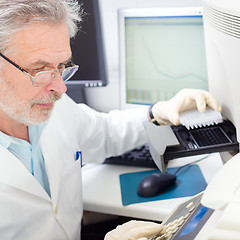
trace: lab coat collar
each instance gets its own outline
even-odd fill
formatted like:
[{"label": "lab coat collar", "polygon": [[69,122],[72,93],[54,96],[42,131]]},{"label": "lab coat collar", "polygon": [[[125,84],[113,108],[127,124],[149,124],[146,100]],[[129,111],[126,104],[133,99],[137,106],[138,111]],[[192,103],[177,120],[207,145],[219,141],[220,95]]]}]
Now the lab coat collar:
[{"label": "lab coat collar", "polygon": [[61,163],[62,158],[60,148],[61,150],[62,146],[59,142],[57,131],[53,120],[52,122],[48,123],[43,132],[40,141],[42,152],[45,162],[46,171],[48,176],[51,195],[51,199],[49,196],[40,184],[19,159],[4,147],[0,144],[0,182],[22,190],[40,197],[52,202],[53,208],[57,207],[57,201],[59,194],[60,189],[61,191],[60,185],[62,182],[61,178],[64,171],[64,167]]},{"label": "lab coat collar", "polygon": [[1,145],[0,146],[0,182],[22,190],[28,193],[36,195],[49,201],[51,201],[50,197],[48,195],[37,180],[32,175],[19,159]]}]

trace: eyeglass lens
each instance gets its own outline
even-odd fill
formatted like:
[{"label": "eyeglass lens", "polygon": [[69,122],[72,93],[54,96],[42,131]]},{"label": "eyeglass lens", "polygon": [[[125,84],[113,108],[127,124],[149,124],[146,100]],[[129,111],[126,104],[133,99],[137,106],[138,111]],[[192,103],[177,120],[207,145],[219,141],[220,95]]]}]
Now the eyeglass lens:
[{"label": "eyeglass lens", "polygon": [[75,67],[69,67],[65,69],[64,70],[62,73],[62,77],[64,81],[66,81],[70,79],[76,72],[78,70],[78,66],[73,66]]},{"label": "eyeglass lens", "polygon": [[75,66],[66,68],[62,71],[55,70],[53,71],[43,71],[36,74],[33,80],[33,85],[36,86],[41,86],[50,83],[52,81],[55,74],[60,74],[64,81],[66,81],[70,79],[76,72],[78,70],[78,66],[76,64]]}]

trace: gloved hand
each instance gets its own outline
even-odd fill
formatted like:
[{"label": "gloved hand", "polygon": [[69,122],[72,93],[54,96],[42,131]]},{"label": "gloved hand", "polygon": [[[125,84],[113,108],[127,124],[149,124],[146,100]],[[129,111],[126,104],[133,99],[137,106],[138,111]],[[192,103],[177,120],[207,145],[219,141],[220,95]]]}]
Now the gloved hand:
[{"label": "gloved hand", "polygon": [[155,120],[161,125],[166,124],[170,124],[177,125],[180,123],[179,114],[181,112],[195,108],[197,108],[199,112],[203,112],[207,109],[206,108],[207,105],[213,109],[217,111],[221,112],[221,107],[220,105],[214,97],[208,92],[203,90],[193,89],[184,89],[180,91],[173,97],[173,98],[167,101],[160,101],[153,105],[152,108],[152,114]]},{"label": "gloved hand", "polygon": [[163,225],[152,222],[132,220],[122,225],[117,226],[117,228],[107,233],[104,239],[105,240],[147,240],[152,237],[158,234],[163,230]]}]

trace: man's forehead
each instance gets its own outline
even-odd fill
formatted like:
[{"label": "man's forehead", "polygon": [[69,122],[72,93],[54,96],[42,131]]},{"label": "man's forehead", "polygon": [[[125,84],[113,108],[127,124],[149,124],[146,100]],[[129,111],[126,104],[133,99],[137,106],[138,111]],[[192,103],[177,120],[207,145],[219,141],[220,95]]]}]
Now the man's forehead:
[{"label": "man's forehead", "polygon": [[31,67],[33,68],[39,66],[48,66],[61,64],[65,64],[69,62],[71,60],[72,56],[70,54],[70,57],[66,58],[66,57],[62,59],[58,59],[57,57],[53,63],[53,59],[49,60],[50,61],[42,59],[41,58],[29,59],[30,61],[30,66],[29,64],[30,69]]},{"label": "man's forehead", "polygon": [[40,23],[33,23],[15,34],[14,35],[12,41],[15,46],[16,50],[16,54],[22,55],[22,58],[31,56],[32,61],[52,61],[50,58],[55,56],[61,58],[69,58],[71,54],[70,41],[68,30],[65,24],[56,24],[58,25]]}]

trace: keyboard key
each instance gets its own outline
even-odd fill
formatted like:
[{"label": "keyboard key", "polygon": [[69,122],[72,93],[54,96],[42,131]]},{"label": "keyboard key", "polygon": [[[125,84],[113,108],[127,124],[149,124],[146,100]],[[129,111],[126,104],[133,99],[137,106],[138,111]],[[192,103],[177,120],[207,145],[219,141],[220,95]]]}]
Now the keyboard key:
[{"label": "keyboard key", "polygon": [[110,164],[124,165],[131,166],[147,167],[152,168],[157,168],[157,167],[152,158],[149,151],[149,147],[147,145],[143,145],[145,146],[142,146],[124,154],[122,156],[112,157],[105,160],[105,163]]}]

